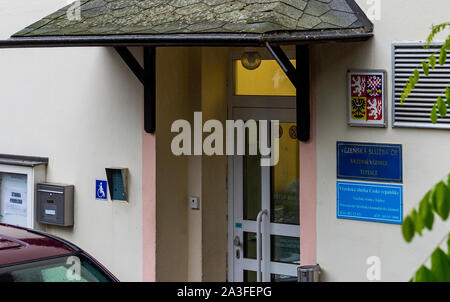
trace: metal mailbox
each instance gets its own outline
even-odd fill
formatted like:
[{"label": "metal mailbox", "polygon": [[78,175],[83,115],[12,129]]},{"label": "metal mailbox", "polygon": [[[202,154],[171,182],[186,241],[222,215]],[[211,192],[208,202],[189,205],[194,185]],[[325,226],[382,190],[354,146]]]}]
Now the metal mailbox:
[{"label": "metal mailbox", "polygon": [[74,222],[74,186],[72,185],[42,183],[37,185],[38,220],[39,223],[63,226],[72,226]]}]

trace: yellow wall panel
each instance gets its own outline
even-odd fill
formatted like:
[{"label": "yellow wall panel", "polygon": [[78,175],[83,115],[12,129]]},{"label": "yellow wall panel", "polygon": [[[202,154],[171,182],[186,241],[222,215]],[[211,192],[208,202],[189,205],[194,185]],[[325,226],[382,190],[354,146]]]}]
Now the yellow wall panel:
[{"label": "yellow wall panel", "polygon": [[[235,95],[257,95],[280,96],[295,96],[297,91],[275,60],[262,60],[261,64],[256,70],[249,70],[243,67],[240,60],[234,61],[235,83]],[[291,60],[294,66],[296,65],[296,60]]]}]

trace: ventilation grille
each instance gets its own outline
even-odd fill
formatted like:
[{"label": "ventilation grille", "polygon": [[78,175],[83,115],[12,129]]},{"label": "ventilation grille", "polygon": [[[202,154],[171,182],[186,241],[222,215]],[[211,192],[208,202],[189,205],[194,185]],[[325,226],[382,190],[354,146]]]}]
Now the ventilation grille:
[{"label": "ventilation grille", "polygon": [[[450,83],[450,63],[448,59],[444,66],[439,65],[439,50],[442,44],[433,44],[430,49],[424,49],[421,43],[414,44],[393,44],[393,125],[399,127],[409,127],[432,128],[450,129],[450,114],[443,118],[438,118],[437,124],[433,124],[430,119],[431,110],[438,96],[444,97],[445,93],[445,89]],[[421,77],[418,83],[405,101],[401,105],[401,95],[404,87],[409,78],[417,66],[420,72]],[[422,61],[436,52],[437,61],[435,69],[431,70],[427,78],[424,74],[421,67]]]}]

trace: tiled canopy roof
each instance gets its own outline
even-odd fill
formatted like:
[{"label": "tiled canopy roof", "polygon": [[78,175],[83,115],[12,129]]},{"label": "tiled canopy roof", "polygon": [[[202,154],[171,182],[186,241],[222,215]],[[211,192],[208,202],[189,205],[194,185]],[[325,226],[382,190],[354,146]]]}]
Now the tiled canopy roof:
[{"label": "tiled canopy roof", "polygon": [[56,36],[81,36],[130,35],[134,34],[141,35],[223,33],[249,33],[262,34],[271,32],[357,29],[362,27],[367,33],[372,31],[371,24],[353,0],[192,0],[81,0],[80,15],[81,19],[68,18],[67,10],[74,5],[69,5],[16,33],[12,38],[23,37]]}]

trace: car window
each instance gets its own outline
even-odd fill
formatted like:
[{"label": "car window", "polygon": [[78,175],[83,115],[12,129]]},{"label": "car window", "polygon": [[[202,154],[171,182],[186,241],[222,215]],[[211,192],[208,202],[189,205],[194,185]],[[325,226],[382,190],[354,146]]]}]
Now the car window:
[{"label": "car window", "polygon": [[96,265],[83,255],[73,255],[71,256],[60,257],[46,260],[36,261],[28,263],[0,268],[0,282],[111,282],[112,280]]}]

